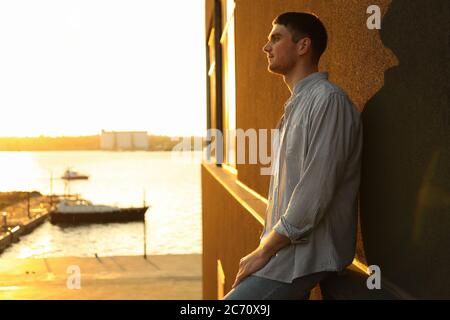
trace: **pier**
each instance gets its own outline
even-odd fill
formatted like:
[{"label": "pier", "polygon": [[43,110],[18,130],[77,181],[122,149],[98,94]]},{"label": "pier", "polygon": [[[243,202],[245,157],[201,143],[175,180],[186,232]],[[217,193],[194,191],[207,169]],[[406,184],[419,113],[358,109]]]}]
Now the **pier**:
[{"label": "pier", "polygon": [[[185,255],[151,255],[145,259],[141,256],[89,257],[73,257],[30,259],[9,259],[0,265],[0,300],[18,299],[71,300],[120,300],[124,299],[137,300],[143,299],[162,300],[202,299],[202,281],[201,254],[187,254]],[[78,275],[72,274],[73,270],[79,271],[78,286],[71,286],[71,278]]]},{"label": "pier", "polygon": [[51,206],[51,202],[48,196],[30,196],[27,200],[19,201],[1,209],[0,210],[0,253],[11,244],[18,241],[21,236],[30,233],[37,227],[47,220]]}]

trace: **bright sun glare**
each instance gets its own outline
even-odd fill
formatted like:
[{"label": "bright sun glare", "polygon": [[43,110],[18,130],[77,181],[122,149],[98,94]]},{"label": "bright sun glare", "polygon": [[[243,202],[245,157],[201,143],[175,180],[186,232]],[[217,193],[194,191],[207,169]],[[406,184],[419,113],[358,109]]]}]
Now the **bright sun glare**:
[{"label": "bright sun glare", "polygon": [[204,135],[206,119],[205,92],[204,2],[199,0],[151,1],[115,1],[103,0],[55,1],[48,0],[40,1],[25,0],[21,1],[0,1],[0,105],[2,109],[0,136],[77,135],[99,134],[101,130],[144,130],[152,134],[177,135]]}]

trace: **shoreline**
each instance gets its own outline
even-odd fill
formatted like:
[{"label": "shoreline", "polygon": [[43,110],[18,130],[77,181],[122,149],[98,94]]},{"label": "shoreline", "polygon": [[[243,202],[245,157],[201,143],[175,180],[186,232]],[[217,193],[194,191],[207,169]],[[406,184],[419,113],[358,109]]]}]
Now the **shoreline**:
[{"label": "shoreline", "polygon": [[71,136],[49,137],[45,136],[37,137],[0,137],[0,151],[4,151],[19,152],[23,151],[27,152],[46,151],[172,151],[178,144],[187,139],[191,140],[202,139],[202,144],[201,149],[192,144],[188,151],[199,151],[206,146],[206,137],[200,136],[169,136],[147,135],[148,144],[144,147],[128,146],[110,146],[106,147],[101,145],[101,136],[96,135],[92,136]]}]

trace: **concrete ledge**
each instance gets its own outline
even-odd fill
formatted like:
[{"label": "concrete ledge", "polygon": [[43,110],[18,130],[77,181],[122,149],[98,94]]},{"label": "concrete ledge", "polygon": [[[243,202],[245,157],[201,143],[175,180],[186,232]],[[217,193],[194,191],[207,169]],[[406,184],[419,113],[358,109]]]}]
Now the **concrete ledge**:
[{"label": "concrete ledge", "polygon": [[11,228],[10,232],[12,236],[12,242],[14,243],[19,241],[20,240],[20,236],[22,235],[24,230],[23,225],[16,225],[15,227]]},{"label": "concrete ledge", "polygon": [[11,228],[6,232],[2,235],[0,235],[0,253],[10,245],[19,241],[21,236],[31,233],[32,231],[48,219],[49,214],[45,213],[25,222],[24,224],[19,224]]},{"label": "concrete ledge", "polygon": [[23,235],[27,234],[31,232],[36,228],[43,223],[48,219],[49,215],[48,213],[41,215],[34,218],[24,225],[23,224],[23,228],[22,235]]},{"label": "concrete ledge", "polygon": [[415,298],[405,292],[401,291],[388,281],[382,278],[381,281],[381,289],[368,289],[367,284],[368,275],[351,266],[345,270],[335,275],[322,282],[320,286],[323,299],[328,300],[399,300],[406,299],[410,300]]},{"label": "concrete ledge", "polygon": [[265,217],[265,211],[267,204],[267,199],[261,196],[257,195],[253,192],[237,179],[237,176],[222,168],[214,164],[203,162],[202,165],[209,173],[213,177],[222,185],[224,189],[240,203],[248,212],[252,214],[259,223],[263,226]]},{"label": "concrete ledge", "polygon": [[11,233],[7,233],[0,235],[0,253],[12,243],[12,237]]}]

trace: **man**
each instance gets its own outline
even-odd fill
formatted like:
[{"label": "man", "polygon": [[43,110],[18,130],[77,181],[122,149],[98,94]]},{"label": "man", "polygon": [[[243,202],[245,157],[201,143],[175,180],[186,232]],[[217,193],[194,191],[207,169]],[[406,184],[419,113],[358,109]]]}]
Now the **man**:
[{"label": "man", "polygon": [[268,59],[268,71],[282,76],[292,95],[284,106],[284,113],[277,127],[280,131],[279,140],[273,148],[275,156],[269,192],[266,220],[259,247],[241,260],[233,288],[224,299],[307,299],[312,288],[330,274],[343,269],[351,263],[355,252],[357,217],[357,196],[360,179],[360,163],[362,147],[362,126],[359,113],[343,90],[329,82],[327,73],[318,71],[319,60],[327,45],[327,34],[324,26],[316,16],[307,13],[289,12],[276,17],[267,44],[262,48]]}]

